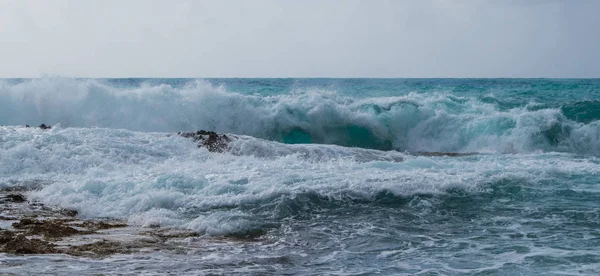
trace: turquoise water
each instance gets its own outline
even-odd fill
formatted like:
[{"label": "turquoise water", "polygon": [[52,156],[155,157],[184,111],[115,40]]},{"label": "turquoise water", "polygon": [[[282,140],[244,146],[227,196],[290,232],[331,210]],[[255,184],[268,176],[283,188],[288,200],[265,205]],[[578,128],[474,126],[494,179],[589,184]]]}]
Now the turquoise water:
[{"label": "turquoise water", "polygon": [[[563,274],[596,275],[600,270],[600,80],[588,79],[172,79],[49,79],[0,80],[0,153],[0,187],[45,183],[30,195],[46,204],[75,209],[84,217],[115,217],[136,225],[159,225],[193,230],[210,237],[253,237],[259,240],[240,248],[221,248],[222,256],[192,263],[180,261],[178,256],[153,256],[154,264],[136,263],[143,271],[160,273],[161,267],[193,273],[322,274],[415,274],[432,275],[449,274],[516,275]],[[195,147],[191,141],[165,133],[202,129],[239,135],[227,153],[212,153]],[[90,270],[116,268],[119,262],[88,263],[84,260],[69,260],[75,264],[86,263]],[[476,153],[458,156],[422,156],[423,152]],[[48,132],[21,125],[59,124]],[[2,256],[9,261],[18,256]]]}]

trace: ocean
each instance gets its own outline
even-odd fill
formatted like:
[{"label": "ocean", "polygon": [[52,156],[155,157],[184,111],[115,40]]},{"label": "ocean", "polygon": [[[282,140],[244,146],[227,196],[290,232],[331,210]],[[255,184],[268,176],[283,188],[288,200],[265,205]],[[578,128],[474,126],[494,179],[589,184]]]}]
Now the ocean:
[{"label": "ocean", "polygon": [[[79,79],[51,77],[38,79],[0,79],[0,189],[26,189],[28,201],[77,211],[80,219],[119,219],[135,227],[185,229],[200,235],[183,241],[176,251],[152,250],[94,258],[53,254],[27,255],[0,253],[0,272],[22,274],[125,274],[358,275],[591,275],[600,274],[600,79]],[[233,137],[224,151],[211,151],[176,133],[199,130],[213,131]],[[46,131],[35,127],[43,123],[54,126]]]}]

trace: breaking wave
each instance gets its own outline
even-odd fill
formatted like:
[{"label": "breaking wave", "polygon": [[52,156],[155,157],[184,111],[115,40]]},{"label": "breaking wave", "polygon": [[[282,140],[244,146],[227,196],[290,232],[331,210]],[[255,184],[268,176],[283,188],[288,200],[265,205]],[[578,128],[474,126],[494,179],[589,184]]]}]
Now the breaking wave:
[{"label": "breaking wave", "polygon": [[420,94],[415,92],[396,96],[361,98],[319,88],[306,87],[275,95],[252,95],[235,92],[203,80],[188,81],[181,85],[143,83],[139,85],[125,86],[101,80],[46,78],[20,81],[0,80],[0,125],[36,125],[42,122],[52,124],[60,123],[64,127],[97,127],[166,132],[203,129],[229,133],[242,134],[292,144],[300,143],[333,144],[350,147],[416,152],[424,151],[522,153],[542,151],[553,151],[600,155],[600,109],[598,100],[573,101],[557,105],[530,103],[518,105],[507,105],[489,94],[477,97],[455,95],[449,92]]}]

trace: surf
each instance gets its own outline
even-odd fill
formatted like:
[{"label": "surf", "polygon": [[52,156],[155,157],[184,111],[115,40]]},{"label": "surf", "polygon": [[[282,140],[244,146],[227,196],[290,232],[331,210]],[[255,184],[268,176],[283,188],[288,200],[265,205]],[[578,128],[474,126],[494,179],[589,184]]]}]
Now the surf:
[{"label": "surf", "polygon": [[364,95],[344,92],[338,88],[306,86],[293,87],[288,92],[263,94],[237,92],[215,81],[199,80],[187,80],[176,83],[143,81],[133,84],[91,79],[44,78],[18,81],[0,80],[0,125],[36,125],[42,122],[70,127],[97,127],[149,132],[169,132],[205,130],[243,135],[290,144],[326,144],[388,151],[393,150],[403,152],[479,152],[502,153],[562,152],[600,156],[600,122],[596,113],[597,101],[584,99],[568,101],[562,104],[550,103],[521,102],[515,97],[509,105],[507,99],[497,100],[493,94],[465,95],[443,90],[430,93],[411,91],[372,97],[366,91]]}]

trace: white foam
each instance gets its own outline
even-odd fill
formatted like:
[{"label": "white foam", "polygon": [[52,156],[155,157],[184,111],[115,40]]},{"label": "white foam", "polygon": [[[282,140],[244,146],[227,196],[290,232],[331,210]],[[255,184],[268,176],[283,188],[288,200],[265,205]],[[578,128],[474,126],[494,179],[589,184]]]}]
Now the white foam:
[{"label": "white foam", "polygon": [[[349,156],[353,151],[360,156],[366,151],[326,145],[284,145],[272,143],[274,154],[250,155],[237,156],[230,153],[212,153],[198,147],[189,139],[163,133],[148,133],[98,128],[66,128],[44,131],[34,128],[0,127],[0,186],[28,185],[22,183],[39,183],[41,190],[32,193],[31,198],[48,204],[77,210],[82,217],[110,217],[126,219],[133,224],[146,226],[156,224],[186,228],[212,234],[221,234],[254,227],[261,216],[271,216],[274,210],[265,207],[285,197],[292,198],[300,194],[313,193],[335,200],[344,200],[351,196],[369,200],[384,192],[390,192],[398,196],[409,196],[417,194],[444,194],[450,189],[460,189],[470,193],[479,193],[497,180],[518,178],[533,183],[553,178],[558,174],[575,175],[600,175],[600,163],[594,158],[578,159],[566,154],[481,155],[455,158],[403,156],[406,161],[397,163],[379,159],[368,162]],[[257,204],[266,208],[255,214],[245,208],[249,205]],[[266,148],[268,143],[248,140],[242,143],[259,143]],[[368,151],[386,157],[386,152]],[[308,159],[306,152],[314,155]],[[244,151],[241,144],[237,149]]]},{"label": "white foam", "polygon": [[201,129],[248,135],[255,137],[283,141],[290,138],[295,131],[306,140],[316,143],[334,144],[376,148],[394,148],[404,151],[436,151],[522,153],[557,151],[600,156],[600,121],[585,124],[570,121],[557,108],[535,109],[528,106],[502,111],[495,105],[482,102],[474,98],[460,97],[446,93],[412,93],[400,96],[365,98],[350,97],[330,90],[308,88],[296,89],[292,93],[267,96],[246,95],[237,93],[201,80],[192,81],[182,86],[144,84],[124,87],[99,80],[85,80],[54,78],[45,78],[16,82],[0,80],[0,124],[11,125],[61,124],[65,127],[99,127],[147,131],[191,131]]}]

